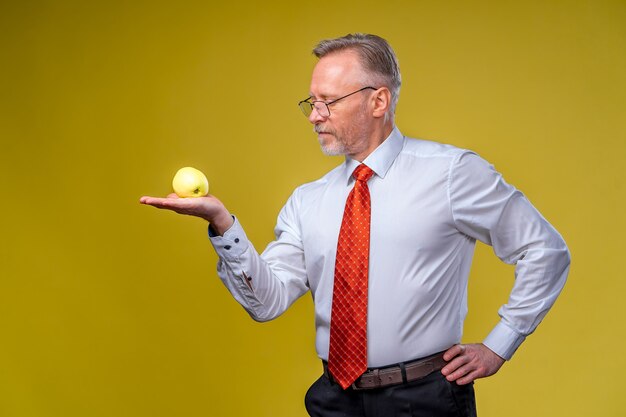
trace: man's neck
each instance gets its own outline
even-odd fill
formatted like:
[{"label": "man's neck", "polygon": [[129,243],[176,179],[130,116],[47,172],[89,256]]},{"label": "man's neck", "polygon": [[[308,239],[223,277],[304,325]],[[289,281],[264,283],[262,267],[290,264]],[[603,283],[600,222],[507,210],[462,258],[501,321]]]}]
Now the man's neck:
[{"label": "man's neck", "polygon": [[370,135],[367,148],[357,154],[353,155],[348,155],[349,157],[358,161],[362,162],[379,146],[387,139],[394,129],[394,125],[393,121],[389,120],[375,128]]}]

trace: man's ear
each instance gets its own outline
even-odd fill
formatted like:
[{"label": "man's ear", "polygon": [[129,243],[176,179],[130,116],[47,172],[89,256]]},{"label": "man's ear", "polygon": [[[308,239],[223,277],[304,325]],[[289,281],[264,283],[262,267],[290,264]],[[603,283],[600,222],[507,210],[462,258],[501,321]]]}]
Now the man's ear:
[{"label": "man's ear", "polygon": [[387,87],[380,87],[375,93],[373,97],[374,103],[373,116],[377,118],[384,117],[387,113],[391,105],[391,93]]}]

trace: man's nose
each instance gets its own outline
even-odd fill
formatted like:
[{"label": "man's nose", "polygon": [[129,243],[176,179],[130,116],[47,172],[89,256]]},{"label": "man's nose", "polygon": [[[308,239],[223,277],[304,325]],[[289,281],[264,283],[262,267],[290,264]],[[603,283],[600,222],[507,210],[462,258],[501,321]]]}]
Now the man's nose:
[{"label": "man's nose", "polygon": [[321,116],[316,106],[314,106],[308,118],[308,119],[310,123],[315,124],[324,120],[328,117]]}]

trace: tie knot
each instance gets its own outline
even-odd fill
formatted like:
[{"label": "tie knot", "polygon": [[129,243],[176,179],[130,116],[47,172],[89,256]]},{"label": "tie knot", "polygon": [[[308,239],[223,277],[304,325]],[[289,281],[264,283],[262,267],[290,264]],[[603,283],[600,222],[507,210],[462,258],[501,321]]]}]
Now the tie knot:
[{"label": "tie knot", "polygon": [[375,173],[369,167],[364,164],[360,164],[354,171],[352,175],[358,181],[363,181],[367,182],[372,176]]}]

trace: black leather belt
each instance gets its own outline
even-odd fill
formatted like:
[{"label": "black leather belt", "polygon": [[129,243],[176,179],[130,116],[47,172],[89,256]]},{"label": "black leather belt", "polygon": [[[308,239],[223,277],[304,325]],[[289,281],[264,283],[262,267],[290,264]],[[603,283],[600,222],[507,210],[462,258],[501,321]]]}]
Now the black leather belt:
[{"label": "black leather belt", "polygon": [[[362,390],[379,388],[406,383],[420,379],[430,374],[435,371],[443,368],[447,363],[443,358],[444,351],[424,358],[387,367],[369,369],[356,380],[352,385],[352,389],[357,390]],[[323,361],[324,369],[324,375],[334,382],[334,380],[328,369],[327,361]]]}]

